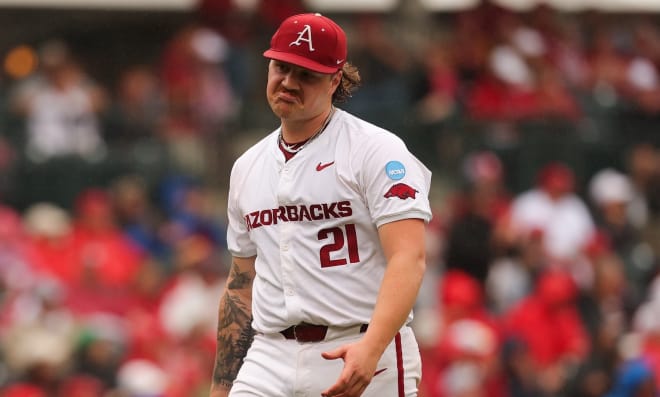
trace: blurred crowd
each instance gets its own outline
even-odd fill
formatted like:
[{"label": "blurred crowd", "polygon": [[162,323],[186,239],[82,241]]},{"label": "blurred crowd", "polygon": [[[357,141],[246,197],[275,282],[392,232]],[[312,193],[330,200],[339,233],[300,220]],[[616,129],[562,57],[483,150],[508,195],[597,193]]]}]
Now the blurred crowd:
[{"label": "blurred crowd", "polygon": [[[434,172],[434,219],[427,229],[428,268],[413,322],[420,344],[424,366],[420,397],[592,397],[657,396],[660,389],[660,139],[660,24],[648,15],[563,14],[543,6],[528,12],[512,12],[485,3],[471,10],[439,15],[402,10],[407,22],[397,23],[397,15],[364,13],[336,15],[349,35],[350,60],[360,68],[364,83],[344,108],[399,134]],[[112,83],[96,79],[74,49],[76,44],[50,38],[37,45],[38,68],[24,77],[2,82],[2,132],[0,136],[0,397],[191,397],[207,395],[214,358],[217,306],[228,268],[225,240],[224,197],[231,163],[244,146],[275,126],[263,96],[267,38],[284,17],[306,10],[300,1],[244,2],[201,0],[194,20],[174,32],[157,59],[120,69]]]},{"label": "blurred crowd", "polygon": [[432,268],[419,304],[416,325],[423,347],[425,396],[657,396],[660,385],[658,302],[660,279],[658,275],[658,209],[655,203],[660,159],[656,148],[646,143],[634,146],[628,154],[627,166],[623,171],[604,167],[587,182],[586,196],[578,196],[575,174],[565,163],[551,162],[539,169],[534,185],[518,193],[511,192],[503,183],[503,166],[492,151],[475,152],[465,159],[465,187],[452,193],[447,208],[431,227],[429,249],[439,268]]},{"label": "blurred crowd", "polygon": [[226,272],[222,223],[213,216],[205,188],[196,181],[175,177],[163,185],[164,212],[157,214],[139,179],[132,176],[119,179],[108,189],[88,188],[80,193],[71,212],[46,201],[32,205],[22,215],[7,206],[0,209],[2,304],[0,327],[2,334],[1,384],[6,387],[3,396],[194,396],[207,394],[215,349],[216,307],[223,288]]}]

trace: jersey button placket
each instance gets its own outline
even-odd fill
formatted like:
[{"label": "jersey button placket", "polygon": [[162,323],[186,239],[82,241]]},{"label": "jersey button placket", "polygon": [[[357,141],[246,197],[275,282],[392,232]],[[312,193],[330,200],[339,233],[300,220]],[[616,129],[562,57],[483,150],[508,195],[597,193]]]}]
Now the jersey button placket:
[{"label": "jersey button placket", "polygon": [[290,297],[295,295],[295,290],[293,287],[291,280],[291,274],[293,270],[289,250],[290,245],[289,242],[289,237],[291,233],[291,226],[286,224],[281,226],[280,243],[280,252],[283,289],[286,296]]}]

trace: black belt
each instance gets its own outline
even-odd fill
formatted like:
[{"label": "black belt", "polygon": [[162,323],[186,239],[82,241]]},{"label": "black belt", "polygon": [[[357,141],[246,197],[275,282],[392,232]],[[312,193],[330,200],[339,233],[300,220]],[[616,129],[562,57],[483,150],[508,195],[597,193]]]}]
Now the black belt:
[{"label": "black belt", "polygon": [[[324,340],[327,334],[328,326],[321,325],[303,324],[294,325],[280,332],[286,339],[296,340],[299,342],[319,342]],[[359,329],[359,333],[363,333],[368,329],[368,324],[362,324]]]}]

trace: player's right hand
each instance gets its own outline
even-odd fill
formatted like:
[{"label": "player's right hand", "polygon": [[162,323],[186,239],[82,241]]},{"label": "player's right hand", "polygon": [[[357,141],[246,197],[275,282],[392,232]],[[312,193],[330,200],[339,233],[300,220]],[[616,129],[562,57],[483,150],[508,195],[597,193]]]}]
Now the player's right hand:
[{"label": "player's right hand", "polygon": [[357,397],[361,396],[373,377],[379,359],[379,355],[373,353],[367,346],[364,339],[357,342],[341,346],[334,350],[322,353],[322,357],[329,360],[342,359],[344,362],[344,367],[339,377],[336,382],[322,393],[322,397]]}]

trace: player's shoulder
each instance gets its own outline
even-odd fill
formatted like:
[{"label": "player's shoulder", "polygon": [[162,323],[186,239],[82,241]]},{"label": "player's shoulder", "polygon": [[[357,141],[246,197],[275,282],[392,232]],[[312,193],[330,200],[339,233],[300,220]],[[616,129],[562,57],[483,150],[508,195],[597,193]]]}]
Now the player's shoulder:
[{"label": "player's shoulder", "polygon": [[378,126],[346,111],[340,110],[339,112],[342,131],[346,136],[346,141],[359,148],[366,149],[386,145],[390,145],[405,146],[404,141],[394,133],[384,128]]}]

